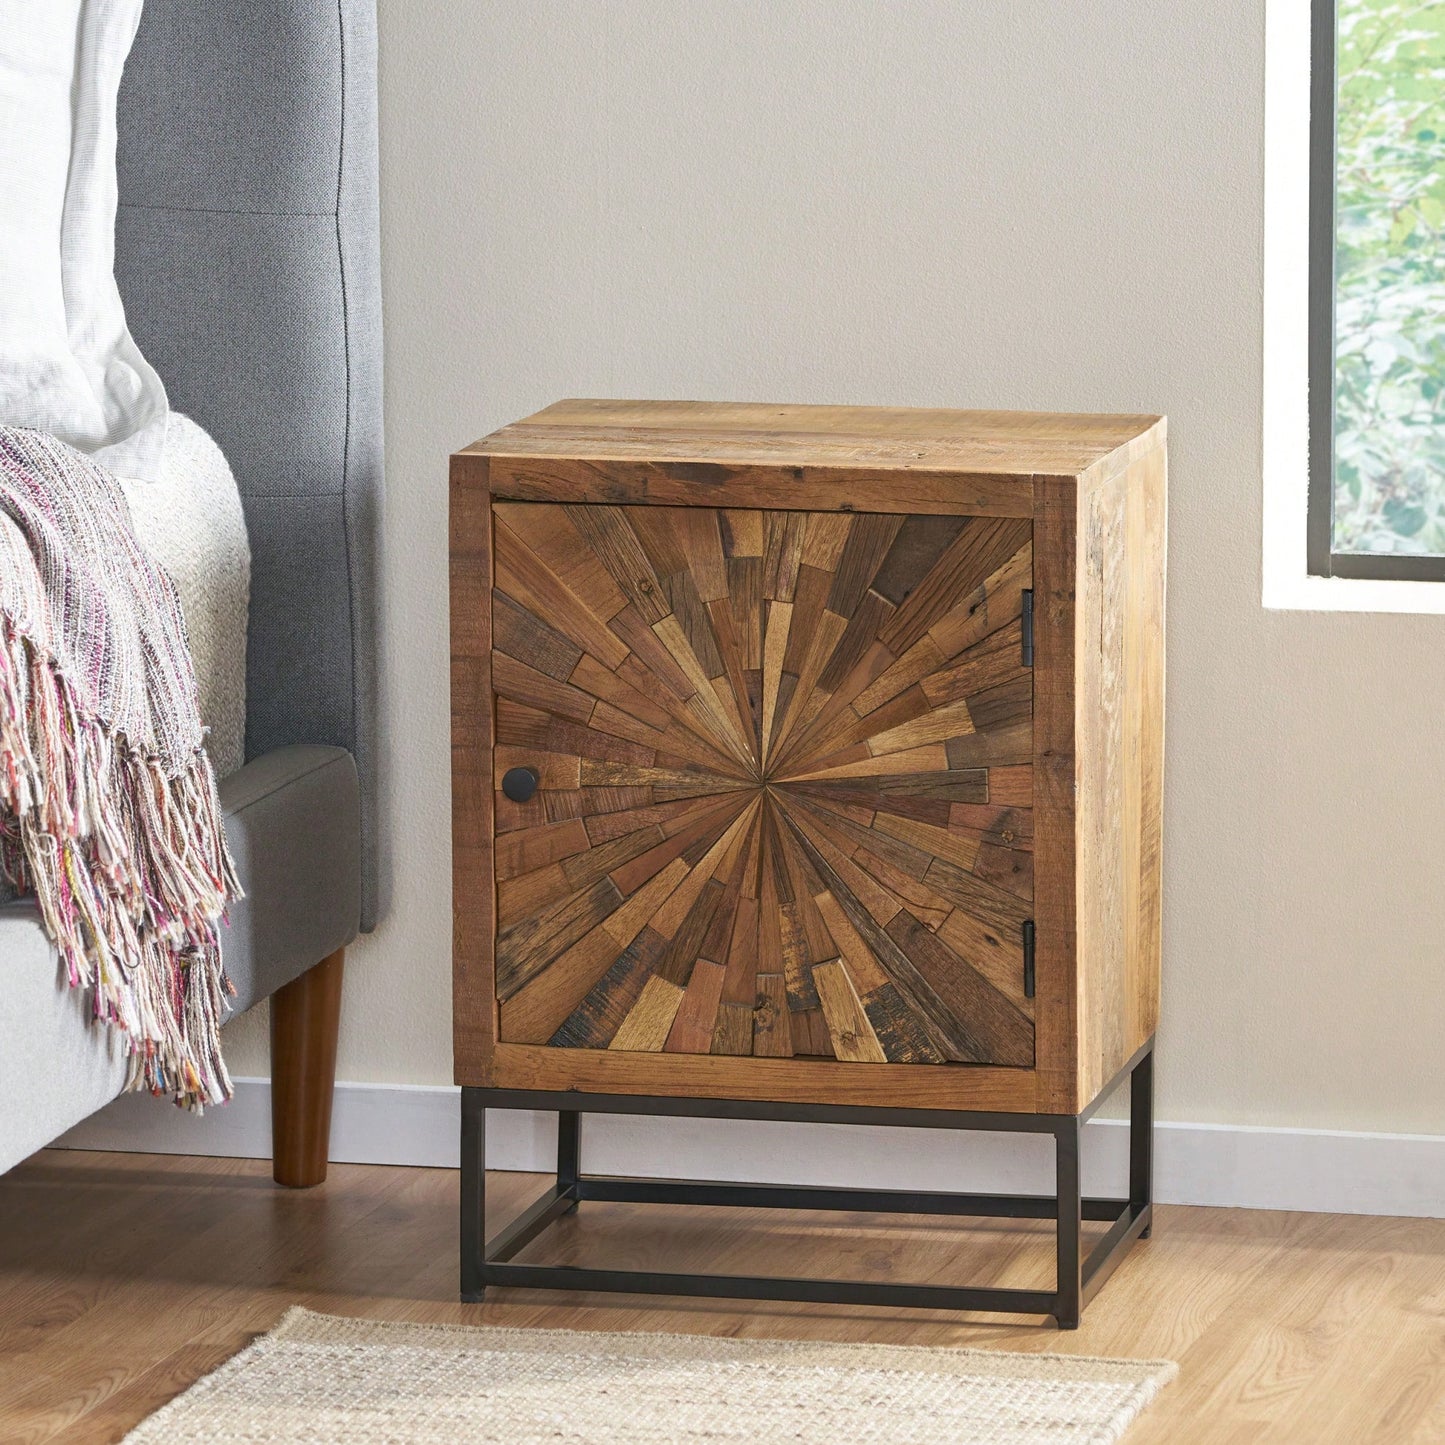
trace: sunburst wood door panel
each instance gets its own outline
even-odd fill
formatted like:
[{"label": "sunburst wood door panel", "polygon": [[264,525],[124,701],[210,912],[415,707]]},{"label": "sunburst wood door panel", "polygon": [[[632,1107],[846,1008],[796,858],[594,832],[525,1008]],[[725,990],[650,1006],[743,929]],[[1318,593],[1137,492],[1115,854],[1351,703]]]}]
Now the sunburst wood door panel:
[{"label": "sunburst wood door panel", "polygon": [[[1032,675],[1022,656],[1022,597],[1031,584],[1031,524],[1027,519],[496,502],[493,509],[497,937],[494,964],[502,1041],[564,1048],[1026,1066],[1034,1064],[1033,1002],[1025,997],[1021,929],[1032,916]],[[523,803],[500,791],[505,773],[530,768],[539,786]]]}]

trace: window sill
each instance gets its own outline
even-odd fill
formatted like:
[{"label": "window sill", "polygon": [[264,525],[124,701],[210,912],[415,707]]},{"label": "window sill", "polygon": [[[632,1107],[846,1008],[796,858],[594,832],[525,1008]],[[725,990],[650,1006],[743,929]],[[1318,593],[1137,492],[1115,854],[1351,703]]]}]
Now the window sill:
[{"label": "window sill", "polygon": [[1273,576],[1267,565],[1263,597],[1264,608],[1274,610],[1427,614],[1445,614],[1445,584],[1432,581],[1418,581],[1330,578],[1301,574],[1291,577],[1283,576],[1277,569]]}]

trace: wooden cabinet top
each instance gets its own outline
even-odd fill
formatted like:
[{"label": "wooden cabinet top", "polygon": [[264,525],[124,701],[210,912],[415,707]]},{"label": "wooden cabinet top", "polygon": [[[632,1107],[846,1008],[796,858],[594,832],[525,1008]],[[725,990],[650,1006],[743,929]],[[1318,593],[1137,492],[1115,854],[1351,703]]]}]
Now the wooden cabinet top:
[{"label": "wooden cabinet top", "polygon": [[995,477],[1078,476],[1099,467],[1109,472],[1164,441],[1165,419],[1147,415],[1106,415],[777,404],[572,399],[560,401],[465,448],[462,456],[634,461],[671,464],[706,463],[751,467],[841,468],[850,470],[942,472]]}]

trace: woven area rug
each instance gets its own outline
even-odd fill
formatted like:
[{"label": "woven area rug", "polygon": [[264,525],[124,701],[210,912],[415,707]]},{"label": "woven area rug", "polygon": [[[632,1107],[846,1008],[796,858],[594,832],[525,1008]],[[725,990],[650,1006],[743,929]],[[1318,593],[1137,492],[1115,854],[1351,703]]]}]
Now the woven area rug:
[{"label": "woven area rug", "polygon": [[815,1445],[1036,1445],[1101,1445],[1121,1439],[1128,1426],[1177,1371],[1173,1363],[955,1349],[746,1340],[693,1336],[376,1323],[291,1309],[276,1328],[156,1413],[127,1437],[128,1445],[175,1445],[194,1442],[346,1442],[350,1445],[555,1445],[577,1442],[602,1445]]}]

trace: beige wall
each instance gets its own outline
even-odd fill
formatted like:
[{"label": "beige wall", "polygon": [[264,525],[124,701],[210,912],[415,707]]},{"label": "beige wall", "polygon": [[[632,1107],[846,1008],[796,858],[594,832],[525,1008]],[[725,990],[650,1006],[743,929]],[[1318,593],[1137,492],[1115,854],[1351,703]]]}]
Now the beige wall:
[{"label": "beige wall", "polygon": [[[391,920],[352,956],[341,1068],[346,1079],[439,1082],[449,1079],[445,477],[449,449],[563,395],[625,395],[1168,412],[1172,455],[1164,1012],[1159,1100],[1162,1118],[1445,1133],[1445,831],[1438,760],[1445,723],[1445,619],[1265,612],[1259,603],[1263,0],[1054,0],[670,0],[381,1],[388,462],[387,671],[396,884]],[[241,1073],[265,1067],[256,1028],[232,1050]]]}]

